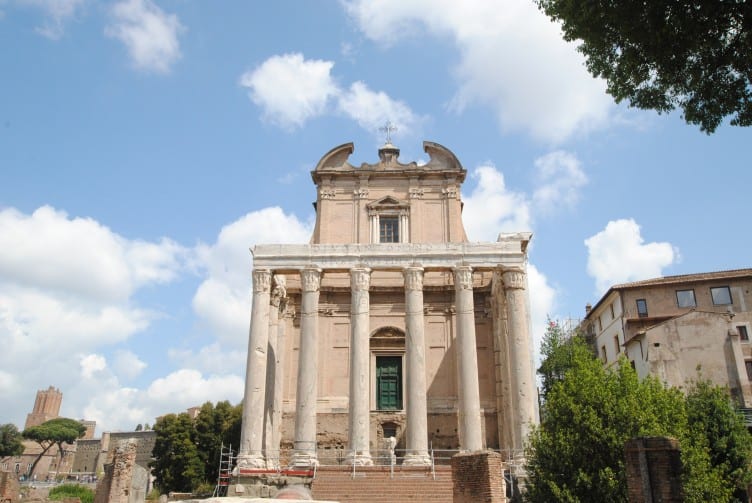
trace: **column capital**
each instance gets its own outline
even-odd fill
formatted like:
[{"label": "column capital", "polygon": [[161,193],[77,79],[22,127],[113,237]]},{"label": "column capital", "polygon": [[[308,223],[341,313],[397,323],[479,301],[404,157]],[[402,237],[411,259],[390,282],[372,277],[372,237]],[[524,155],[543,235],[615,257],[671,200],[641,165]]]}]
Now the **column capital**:
[{"label": "column capital", "polygon": [[472,290],[473,285],[472,270],[472,266],[458,266],[454,268],[454,274],[455,290]]},{"label": "column capital", "polygon": [[309,267],[301,270],[300,272],[301,282],[302,288],[304,292],[315,292],[319,290],[320,286],[321,269],[314,267]]},{"label": "column capital", "polygon": [[281,304],[283,300],[287,297],[286,290],[286,278],[284,275],[276,274],[272,278],[274,286],[272,289],[271,294],[270,303],[274,306],[278,308]]},{"label": "column capital", "polygon": [[526,273],[525,268],[513,266],[511,267],[501,267],[503,283],[505,289],[526,289]]},{"label": "column capital", "polygon": [[423,291],[423,277],[424,269],[419,266],[408,266],[403,269],[403,274],[405,282],[405,290],[416,290]]},{"label": "column capital", "polygon": [[264,293],[269,292],[270,288],[271,278],[271,271],[268,269],[259,268],[255,268],[252,273],[253,293]]},{"label": "column capital", "polygon": [[370,277],[371,269],[367,267],[355,267],[350,269],[351,287],[352,291],[368,291],[370,287]]}]

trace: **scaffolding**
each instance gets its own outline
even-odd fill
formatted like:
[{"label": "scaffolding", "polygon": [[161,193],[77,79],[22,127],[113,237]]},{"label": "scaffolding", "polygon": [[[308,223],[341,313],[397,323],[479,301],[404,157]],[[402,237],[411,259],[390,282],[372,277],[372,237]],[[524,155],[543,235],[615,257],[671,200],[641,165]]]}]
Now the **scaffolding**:
[{"label": "scaffolding", "polygon": [[218,473],[217,482],[213,493],[213,497],[227,497],[228,489],[231,481],[233,464],[234,458],[231,444],[226,448],[222,442],[220,452]]}]

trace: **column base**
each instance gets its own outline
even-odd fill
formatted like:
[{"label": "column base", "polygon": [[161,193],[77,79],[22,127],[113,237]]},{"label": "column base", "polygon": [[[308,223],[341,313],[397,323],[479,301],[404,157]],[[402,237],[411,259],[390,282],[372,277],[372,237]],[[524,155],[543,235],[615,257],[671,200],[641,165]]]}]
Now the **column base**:
[{"label": "column base", "polygon": [[267,465],[263,455],[261,454],[242,454],[237,457],[237,462],[236,467],[239,469],[252,469],[250,470],[266,469]]},{"label": "column base", "polygon": [[369,451],[356,451],[348,454],[345,462],[349,465],[362,466],[373,466],[373,461]]},{"label": "column base", "polygon": [[294,452],[290,465],[291,468],[298,469],[304,469],[313,468],[319,466],[318,460],[315,454],[308,452]]},{"label": "column base", "polygon": [[431,466],[431,459],[428,453],[410,453],[405,455],[403,463],[403,466]]}]

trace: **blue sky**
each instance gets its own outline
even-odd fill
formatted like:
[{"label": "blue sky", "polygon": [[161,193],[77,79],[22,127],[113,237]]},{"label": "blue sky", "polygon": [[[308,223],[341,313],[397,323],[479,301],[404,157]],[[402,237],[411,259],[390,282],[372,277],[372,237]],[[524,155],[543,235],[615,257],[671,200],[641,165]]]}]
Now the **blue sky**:
[{"label": "blue sky", "polygon": [[711,137],[684,123],[678,113],[662,115],[615,105],[601,82],[590,77],[573,45],[562,42],[557,29],[528,0],[248,2],[180,0],[0,0],[0,403],[0,421],[22,425],[38,391],[54,384],[64,392],[62,415],[97,420],[99,430],[127,430],[167,413],[212,400],[241,401],[250,306],[250,246],[263,242],[308,242],[316,197],[309,172],[328,149],[351,140],[356,146],[350,163],[374,162],[385,137],[377,129],[389,119],[399,128],[392,136],[404,162],[426,160],[421,141],[435,141],[454,151],[469,173],[462,191],[465,224],[471,241],[493,241],[500,231],[532,230],[529,283],[537,345],[546,316],[575,319],[613,283],[666,275],[749,267],[750,130],[724,125]]}]

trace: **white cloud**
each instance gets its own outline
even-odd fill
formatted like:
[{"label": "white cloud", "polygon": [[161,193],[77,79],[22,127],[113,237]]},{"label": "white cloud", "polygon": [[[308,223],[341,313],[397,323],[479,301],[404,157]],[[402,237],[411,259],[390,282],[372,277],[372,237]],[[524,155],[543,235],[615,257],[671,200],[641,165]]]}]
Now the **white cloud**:
[{"label": "white cloud", "polygon": [[375,132],[389,120],[396,127],[399,134],[409,135],[415,133],[419,120],[406,104],[392,99],[385,92],[373,92],[364,82],[354,82],[348,91],[341,93],[338,105],[341,112],[356,121],[366,131]]},{"label": "white cloud", "polygon": [[139,375],[148,366],[135,354],[128,350],[118,350],[115,354],[115,358],[113,364],[113,369],[119,377],[127,379],[133,379]]},{"label": "white cloud", "polygon": [[100,372],[105,370],[107,367],[106,360],[102,355],[94,354],[91,354],[80,357],[81,376],[86,379],[90,379]]},{"label": "white cloud", "polygon": [[[0,365],[6,377],[0,376],[0,383],[25,383],[3,394],[6,404],[5,413],[20,419],[30,410],[27,400],[33,400],[33,390],[45,388],[52,384],[65,390],[65,404],[78,415],[83,408],[83,398],[93,395],[90,387],[77,399],[76,388],[99,385],[112,378],[104,353],[105,348],[124,341],[147,327],[155,314],[137,305],[132,298],[142,287],[169,282],[179,275],[187,251],[175,243],[166,239],[153,243],[126,239],[92,219],[71,217],[46,205],[28,215],[11,208],[0,211],[0,339],[2,346]],[[117,389],[119,385],[114,384],[107,389]]]},{"label": "white cloud", "polygon": [[44,23],[36,28],[37,33],[53,40],[60,39],[64,33],[65,23],[75,16],[85,4],[87,0],[19,0],[20,4],[37,8],[43,11],[46,17]]},{"label": "white cloud", "polygon": [[300,52],[270,57],[254,70],[244,73],[240,79],[241,86],[248,88],[250,99],[263,110],[264,117],[271,122],[287,129],[294,129],[302,126],[308,120],[324,113],[329,100],[338,94],[338,89],[331,75],[334,62],[319,60],[306,60]]},{"label": "white cloud", "polygon": [[529,0],[511,0],[503,2],[490,2],[486,0],[418,0],[407,2],[396,0],[371,1],[367,0],[354,0],[344,5],[366,37],[391,46],[402,36],[421,35],[421,27],[430,35],[449,38],[455,43],[461,58],[453,73],[459,86],[452,100],[452,107],[459,111],[469,106],[491,107],[503,130],[525,131],[541,141],[560,142],[575,134],[603,125],[613,102],[605,93],[605,84],[587,74],[582,55],[576,52],[575,45],[562,40],[559,26],[553,23]]},{"label": "white cloud", "polygon": [[186,368],[191,368],[214,374],[220,374],[226,371],[226,369],[245,369],[247,354],[246,345],[236,349],[228,348],[226,344],[222,344],[215,342],[196,351],[189,349],[172,349],[168,350],[168,358],[173,361],[177,362],[179,367]]},{"label": "white cloud", "polygon": [[579,199],[579,189],[587,183],[588,179],[582,169],[579,161],[574,154],[559,150],[547,154],[535,160],[537,185],[533,195],[533,203],[536,209],[542,212],[549,212],[560,209],[562,205],[569,207],[574,206]]},{"label": "white cloud", "polygon": [[463,220],[469,241],[495,241],[500,232],[514,232],[531,229],[530,205],[527,196],[523,193],[511,191],[506,187],[503,174],[491,164],[476,168],[471,175],[476,181],[476,186],[469,196],[463,197],[464,203]]},{"label": "white cloud", "polygon": [[104,29],[106,35],[119,40],[125,44],[133,64],[138,69],[160,73],[168,73],[172,65],[181,57],[180,46],[178,35],[185,30],[175,14],[167,14],[150,0],[123,0],[114,4],[111,10],[113,22]]},{"label": "white cloud", "polygon": [[596,288],[599,293],[603,293],[614,284],[651,278],[661,276],[663,268],[672,264],[678,257],[678,252],[669,242],[661,242],[645,243],[640,230],[640,226],[632,219],[621,219],[608,222],[605,229],[585,240],[585,244],[588,249],[587,273],[596,280]]},{"label": "white cloud", "polygon": [[308,242],[312,229],[310,225],[302,223],[293,215],[287,215],[279,207],[272,207],[249,213],[221,229],[215,245],[198,247],[197,256],[201,266],[207,270],[207,278],[198,288],[193,299],[193,308],[200,318],[207,322],[215,336],[224,342],[229,342],[241,348],[247,341],[247,335],[250,316],[250,295],[252,258],[249,248],[258,243],[295,243]]},{"label": "white cloud", "polygon": [[264,119],[285,129],[292,130],[302,127],[308,120],[327,114],[339,113],[357,122],[360,127],[374,135],[378,134],[378,128],[389,120],[396,126],[401,135],[415,134],[422,120],[403,102],[392,98],[383,91],[373,91],[362,81],[353,82],[347,90],[338,86],[331,72],[335,62],[322,60],[308,60],[300,53],[271,56],[255,69],[242,74],[239,85],[249,89],[249,96],[252,102],[261,108]]},{"label": "white cloud", "polygon": [[549,316],[553,316],[557,292],[548,282],[547,277],[542,273],[532,264],[528,264],[528,284],[530,304],[530,312],[533,346],[534,344],[534,363],[536,369],[540,364],[540,352],[541,344],[546,328],[546,323]]}]

